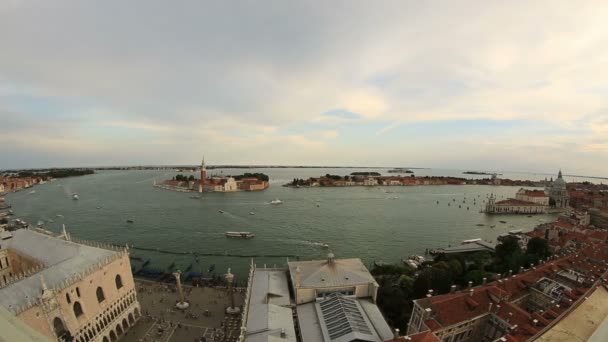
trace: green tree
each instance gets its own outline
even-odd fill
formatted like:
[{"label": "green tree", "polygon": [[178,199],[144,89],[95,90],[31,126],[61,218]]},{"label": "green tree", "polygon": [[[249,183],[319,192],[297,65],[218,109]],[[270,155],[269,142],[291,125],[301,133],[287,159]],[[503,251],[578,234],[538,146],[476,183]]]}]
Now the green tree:
[{"label": "green tree", "polygon": [[476,286],[482,284],[484,276],[486,278],[488,278],[490,274],[482,270],[473,270],[468,272],[467,273],[464,278],[464,283],[468,285],[468,282],[471,281],[475,287]]},{"label": "green tree", "polygon": [[489,252],[483,251],[482,252],[478,252],[472,255],[471,260],[473,261],[475,269],[483,271],[485,270],[485,266],[491,263],[492,259],[492,257]]},{"label": "green tree", "polygon": [[545,259],[552,254],[547,240],[539,237],[534,237],[528,241],[526,252],[526,254],[530,254],[538,256],[540,258]]},{"label": "green tree", "polygon": [[501,243],[496,246],[496,256],[499,260],[503,260],[521,251],[519,243],[519,239],[513,236],[508,236],[503,239]]}]

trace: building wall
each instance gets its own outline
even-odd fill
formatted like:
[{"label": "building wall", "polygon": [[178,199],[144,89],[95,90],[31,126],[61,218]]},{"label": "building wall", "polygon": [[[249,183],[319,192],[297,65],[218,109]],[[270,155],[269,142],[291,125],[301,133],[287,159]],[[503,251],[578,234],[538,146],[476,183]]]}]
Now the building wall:
[{"label": "building wall", "polygon": [[333,291],[337,291],[349,289],[354,289],[354,293],[355,297],[359,298],[363,298],[372,297],[375,301],[377,289],[375,287],[373,283],[368,284],[362,284],[354,286],[343,286],[329,287],[307,288],[300,288],[302,287],[296,289],[297,293],[296,297],[297,301],[297,304],[303,304],[315,301],[317,297],[317,292]]},{"label": "building wall", "polygon": [[540,204],[547,206],[549,205],[549,196],[540,197],[538,196],[530,196],[526,195],[525,191],[519,191],[516,195],[516,199]]},{"label": "building wall", "polygon": [[519,205],[515,206],[511,205],[505,205],[495,204],[488,206],[487,211],[493,213],[502,213],[525,214],[529,214],[546,213],[546,207],[536,206],[531,206]]},{"label": "building wall", "polygon": [[[140,317],[140,307],[136,297],[134,281],[132,276],[128,254],[124,252],[122,256],[109,263],[78,281],[57,292],[49,299],[49,303],[57,303],[56,308],[52,310],[53,305],[37,305],[19,314],[18,317],[37,330],[50,338],[56,338],[53,328],[53,322],[55,318],[60,318],[64,326],[71,334],[76,342],[85,341],[85,334],[88,341],[102,341],[105,336],[109,342],[111,333],[118,337]],[[83,312],[78,318],[75,313],[76,302],[80,304]],[[102,289],[104,298],[100,303],[97,296],[98,287]],[[122,287],[117,288],[116,275],[120,275]]]},{"label": "building wall", "polygon": [[0,252],[0,283],[7,283],[9,278],[13,275],[11,264],[8,255],[8,250],[6,249],[1,249]]}]

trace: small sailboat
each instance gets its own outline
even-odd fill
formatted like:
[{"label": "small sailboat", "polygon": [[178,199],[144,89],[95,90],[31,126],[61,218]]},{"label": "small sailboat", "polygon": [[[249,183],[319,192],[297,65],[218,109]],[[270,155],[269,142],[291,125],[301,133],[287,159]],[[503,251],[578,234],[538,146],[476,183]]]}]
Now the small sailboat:
[{"label": "small sailboat", "polygon": [[79,198],[78,194],[73,194],[72,197],[73,200],[79,200]]}]

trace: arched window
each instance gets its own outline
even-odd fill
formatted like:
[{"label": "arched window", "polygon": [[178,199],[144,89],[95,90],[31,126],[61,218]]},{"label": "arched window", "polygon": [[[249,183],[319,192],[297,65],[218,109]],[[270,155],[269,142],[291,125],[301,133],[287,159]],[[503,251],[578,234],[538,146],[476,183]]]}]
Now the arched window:
[{"label": "arched window", "polygon": [[80,294],[79,287],[76,287],[76,292],[78,297],[82,296]]},{"label": "arched window", "polygon": [[100,287],[98,287],[96,291],[96,293],[97,299],[99,303],[103,302],[105,299],[104,293],[102,288]]},{"label": "arched window", "polygon": [[64,326],[62,321],[59,317],[55,317],[53,321],[54,332],[58,338],[63,338],[65,335],[66,337],[67,332]]},{"label": "arched window", "polygon": [[116,275],[115,281],[116,285],[116,288],[119,289],[123,287],[123,285],[122,280],[120,275]]},{"label": "arched window", "polygon": [[66,300],[68,304],[71,304],[71,299],[69,293],[66,293]]},{"label": "arched window", "polygon": [[77,318],[83,314],[83,310],[80,303],[77,301],[76,301],[73,306],[73,310],[75,315]]}]

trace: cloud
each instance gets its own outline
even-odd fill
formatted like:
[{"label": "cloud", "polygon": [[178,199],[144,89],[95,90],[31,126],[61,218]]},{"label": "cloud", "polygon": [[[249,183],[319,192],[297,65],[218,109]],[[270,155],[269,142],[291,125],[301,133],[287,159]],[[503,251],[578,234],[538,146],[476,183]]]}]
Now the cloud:
[{"label": "cloud", "polygon": [[321,115],[323,116],[342,119],[357,119],[361,117],[361,115],[344,109],[334,109],[326,112]]},{"label": "cloud", "polygon": [[[147,153],[150,145],[167,157],[166,162],[186,162],[190,156],[170,152],[188,150],[224,162],[223,158],[264,159],[268,164],[293,160],[294,150],[303,158],[297,163],[316,162],[393,164],[398,157],[408,164],[435,163],[425,150],[429,150],[439,166],[454,167],[493,160],[489,150],[512,153],[506,158],[515,158],[527,148],[552,155],[539,157],[550,166],[571,163],[606,173],[606,167],[595,166],[594,161],[606,161],[604,145],[608,131],[605,114],[608,49],[608,8],[600,1],[556,5],[552,1],[490,3],[470,0],[462,4],[390,1],[359,3],[336,1],[319,6],[278,1],[210,4],[187,0],[178,4],[138,0],[127,3],[111,0],[98,4],[69,0],[58,0],[51,3],[11,0],[0,5],[0,114],[3,128],[12,130],[3,137],[5,144],[19,146],[19,153],[0,146],[2,164],[17,166],[42,150],[59,163],[74,163],[84,156],[73,145],[88,146],[104,164],[120,161],[113,157],[118,148],[134,158],[130,163],[158,163],[158,153]],[[502,123],[504,129],[485,133],[465,124],[484,121]],[[513,161],[495,161],[525,169],[531,158],[515,166]],[[37,137],[48,144],[27,143],[22,137]],[[462,147],[455,151],[439,147],[443,144]],[[418,133],[410,127],[424,127]],[[361,151],[371,154],[363,160]],[[445,130],[445,122],[455,127]],[[243,158],[243,148],[251,152]]]}]

